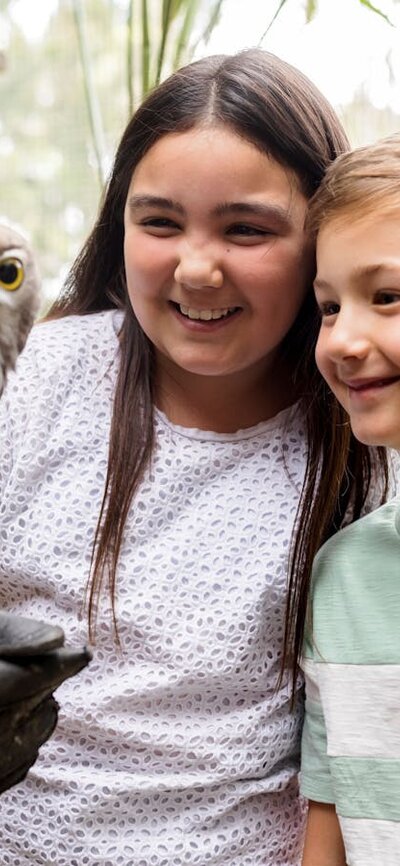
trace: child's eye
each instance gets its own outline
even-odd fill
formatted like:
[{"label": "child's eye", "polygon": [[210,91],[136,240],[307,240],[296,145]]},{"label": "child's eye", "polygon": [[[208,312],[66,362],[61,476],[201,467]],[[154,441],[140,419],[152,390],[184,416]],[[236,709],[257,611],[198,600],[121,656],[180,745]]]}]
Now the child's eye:
[{"label": "child's eye", "polygon": [[386,306],[394,304],[400,302],[400,291],[382,290],[376,293],[374,300],[374,304]]},{"label": "child's eye", "polygon": [[175,221],[170,218],[162,217],[149,217],[141,220],[141,225],[154,231],[154,233],[160,235],[169,233],[172,231],[179,230],[179,226]]},{"label": "child's eye", "polygon": [[319,310],[322,317],[326,317],[333,316],[338,314],[340,310],[340,304],[333,302],[326,301],[328,302],[323,302],[319,304]]},{"label": "child's eye", "polygon": [[268,235],[270,235],[273,233],[266,229],[259,227],[247,224],[238,223],[232,225],[227,229],[226,233],[231,236],[236,236],[244,239],[263,238]]}]

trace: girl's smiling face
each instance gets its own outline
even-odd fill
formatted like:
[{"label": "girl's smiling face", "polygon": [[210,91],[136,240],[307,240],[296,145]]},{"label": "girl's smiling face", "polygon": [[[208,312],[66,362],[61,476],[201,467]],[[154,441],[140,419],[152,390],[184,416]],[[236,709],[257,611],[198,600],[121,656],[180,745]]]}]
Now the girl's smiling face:
[{"label": "girl's smiling face", "polygon": [[316,295],[322,318],[316,353],[318,367],[338,399],[349,414],[352,429],[356,437],[365,444],[400,448],[400,209],[396,212],[376,212],[357,219],[333,219],[321,228],[317,241],[317,276],[315,282]]},{"label": "girl's smiling face", "polygon": [[220,377],[223,383],[227,377],[246,376],[251,387],[257,380],[265,392],[266,376],[272,371],[275,389],[286,382],[281,366],[275,363],[279,346],[296,318],[312,278],[313,256],[304,229],[307,202],[295,174],[225,127],[197,127],[185,133],[169,134],[160,139],[143,157],[132,176],[124,214],[125,233],[124,250],[127,287],[131,304],[141,327],[155,347],[159,380],[168,379],[193,387],[193,376]]}]

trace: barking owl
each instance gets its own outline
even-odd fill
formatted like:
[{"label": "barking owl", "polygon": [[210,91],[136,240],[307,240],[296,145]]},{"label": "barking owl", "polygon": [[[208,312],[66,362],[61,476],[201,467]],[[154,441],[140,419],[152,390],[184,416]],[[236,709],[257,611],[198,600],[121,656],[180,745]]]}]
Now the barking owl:
[{"label": "barking owl", "polygon": [[32,251],[27,242],[17,231],[5,225],[0,225],[0,395],[3,390],[8,369],[14,367],[18,355],[25,343],[27,336],[39,309],[40,299],[40,281],[36,261]]}]

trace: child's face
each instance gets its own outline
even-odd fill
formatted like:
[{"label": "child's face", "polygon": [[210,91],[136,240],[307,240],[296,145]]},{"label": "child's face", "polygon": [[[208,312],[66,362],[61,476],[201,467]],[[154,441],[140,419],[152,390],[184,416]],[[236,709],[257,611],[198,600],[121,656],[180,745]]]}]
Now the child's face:
[{"label": "child's face", "polygon": [[315,282],[316,297],[322,314],[322,322],[316,352],[317,365],[333,391],[348,413],[354,434],[362,442],[372,445],[384,445],[400,449],[400,207],[398,212],[368,215],[358,220],[335,220],[322,227],[317,240],[317,276]]},{"label": "child's face", "polygon": [[194,129],[185,133],[169,134],[158,141],[141,160],[132,177],[125,209],[125,236],[124,251],[128,294],[137,319],[156,349],[158,375],[163,368],[179,378],[196,374],[211,377],[241,374],[257,370],[257,376],[269,370],[274,361],[278,347],[295,319],[312,278],[312,255],[306,242],[304,222],[307,203],[294,174],[224,127]]}]

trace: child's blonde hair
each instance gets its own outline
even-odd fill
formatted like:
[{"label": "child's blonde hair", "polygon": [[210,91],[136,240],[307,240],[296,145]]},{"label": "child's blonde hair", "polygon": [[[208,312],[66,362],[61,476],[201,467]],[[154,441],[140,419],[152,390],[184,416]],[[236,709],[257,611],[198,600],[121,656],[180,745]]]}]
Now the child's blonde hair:
[{"label": "child's blonde hair", "polygon": [[368,216],[375,211],[378,217],[382,212],[386,213],[400,209],[400,133],[396,133],[375,143],[354,149],[339,156],[329,165],[321,184],[309,203],[308,227],[313,236],[328,223],[335,221],[350,221]]}]

